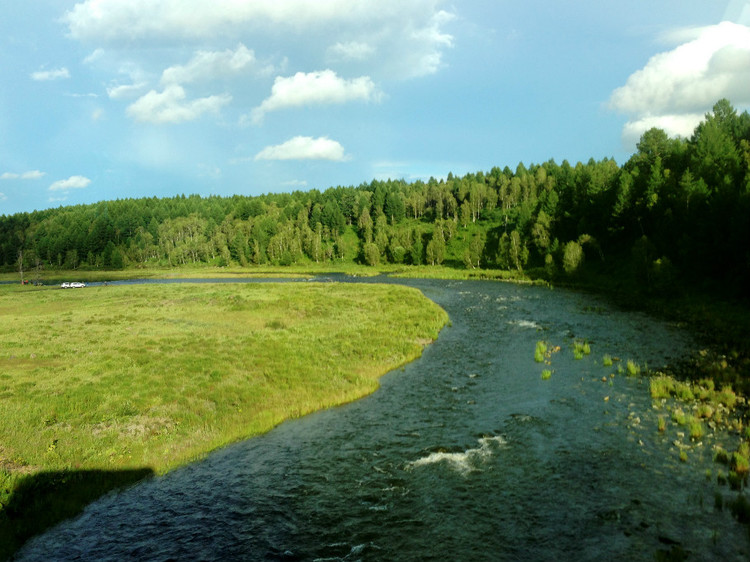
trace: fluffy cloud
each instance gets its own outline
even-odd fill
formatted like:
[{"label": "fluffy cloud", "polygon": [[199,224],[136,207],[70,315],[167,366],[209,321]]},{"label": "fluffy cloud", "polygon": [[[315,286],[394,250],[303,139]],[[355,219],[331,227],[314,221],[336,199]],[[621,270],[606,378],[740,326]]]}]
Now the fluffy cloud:
[{"label": "fluffy cloud", "polygon": [[689,135],[705,113],[721,98],[728,98],[733,104],[750,105],[750,27],[726,22],[717,25],[684,31],[679,35],[686,41],[672,50],[653,56],[643,68],[630,76],[625,85],[615,90],[610,99],[610,107],[632,116],[622,135],[630,143],[651,126],[657,126],[672,134]]},{"label": "fluffy cloud", "polygon": [[186,92],[180,85],[169,85],[160,93],[152,90],[143,96],[127,108],[127,114],[137,121],[161,124],[168,123],[178,123],[195,120],[205,113],[214,113],[231,101],[232,97],[227,94],[217,95],[186,101]]},{"label": "fluffy cloud", "polygon": [[19,173],[6,172],[0,175],[0,179],[4,180],[21,179],[25,180],[34,179],[38,179],[44,176],[46,174],[38,170],[33,170],[25,172],[19,174]]},{"label": "fluffy cloud", "polygon": [[48,189],[51,191],[66,191],[72,189],[81,189],[87,187],[91,183],[91,179],[79,175],[75,175],[63,180],[59,180],[51,184]]},{"label": "fluffy cloud", "polygon": [[65,79],[70,78],[70,74],[67,68],[63,67],[62,68],[51,70],[45,70],[34,72],[30,75],[33,80],[38,81],[48,81],[60,79]]},{"label": "fluffy cloud", "polygon": [[255,156],[255,160],[300,160],[311,159],[320,160],[343,161],[348,159],[342,145],[336,141],[323,137],[315,138],[303,136],[297,136],[279,145],[269,146],[265,148]]},{"label": "fluffy cloud", "polygon": [[165,85],[174,84],[183,84],[198,81],[204,81],[215,80],[224,76],[229,76],[239,73],[255,64],[256,60],[254,52],[240,43],[234,51],[230,49],[216,52],[208,51],[198,51],[186,65],[173,66],[164,70],[160,82]]},{"label": "fluffy cloud", "polygon": [[382,96],[371,79],[365,76],[349,80],[338,77],[334,71],[329,70],[308,73],[300,72],[290,77],[277,77],[272,87],[271,96],[262,102],[260,106],[254,109],[251,114],[252,123],[259,123],[268,112],[290,107],[296,107],[309,105],[338,104],[356,100],[367,101],[378,101]]}]

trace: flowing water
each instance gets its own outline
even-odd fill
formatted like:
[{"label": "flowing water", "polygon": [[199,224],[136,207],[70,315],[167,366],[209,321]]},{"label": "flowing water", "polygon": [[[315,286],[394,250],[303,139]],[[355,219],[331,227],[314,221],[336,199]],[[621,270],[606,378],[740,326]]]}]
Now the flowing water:
[{"label": "flowing water", "polygon": [[[685,333],[641,314],[620,311],[593,297],[570,292],[487,282],[407,281],[446,309],[452,322],[418,360],[382,378],[380,390],[363,400],[282,424],[268,434],[221,449],[204,460],[98,500],[81,515],[32,540],[18,555],[19,560],[472,560],[653,560],[657,554],[691,554],[691,560],[749,560],[748,530],[714,505],[715,482],[706,480],[705,469],[711,467],[711,440],[691,450],[688,463],[679,462],[672,440],[681,436],[659,434],[646,380],[617,374],[601,364],[603,354],[657,366],[683,354],[692,343]],[[533,361],[538,339],[560,347],[544,365]],[[593,353],[579,360],[573,358],[572,340],[588,339]],[[548,381],[541,378],[542,369],[554,371]]]}]

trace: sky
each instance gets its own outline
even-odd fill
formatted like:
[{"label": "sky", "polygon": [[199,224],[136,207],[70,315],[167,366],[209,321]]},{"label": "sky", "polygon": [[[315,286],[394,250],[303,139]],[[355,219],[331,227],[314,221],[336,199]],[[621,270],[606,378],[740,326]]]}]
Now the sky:
[{"label": "sky", "polygon": [[363,184],[375,179],[424,180],[524,164],[612,158],[622,165],[635,150],[641,134],[652,126],[686,138],[719,98],[727,98],[740,111],[750,108],[750,0],[581,0],[574,2],[481,0],[0,0],[0,215],[116,199],[186,195],[250,195]]}]

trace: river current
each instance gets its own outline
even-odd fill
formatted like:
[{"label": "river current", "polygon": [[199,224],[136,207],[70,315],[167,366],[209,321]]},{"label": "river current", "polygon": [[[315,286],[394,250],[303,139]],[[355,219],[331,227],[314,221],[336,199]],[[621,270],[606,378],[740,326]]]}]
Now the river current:
[{"label": "river current", "polygon": [[[418,360],[382,378],[380,390],[362,400],[281,424],[269,433],[216,451],[201,461],[99,499],[77,518],[63,523],[29,542],[17,555],[17,560],[103,561],[138,560],[383,560],[654,560],[656,555],[689,556],[696,560],[749,560],[750,550],[747,528],[713,504],[717,485],[705,475],[712,468],[710,439],[691,450],[689,463],[679,462],[672,435],[659,435],[646,380],[617,373],[617,365],[629,359],[655,367],[684,354],[692,342],[685,332],[643,314],[619,310],[595,297],[572,292],[492,282],[418,281],[398,281],[418,288],[448,311],[452,322]],[[549,364],[534,362],[535,343],[543,339],[550,344]],[[576,338],[590,342],[591,354],[575,360],[571,345]],[[622,361],[605,368],[605,353]],[[544,368],[553,372],[547,381],[540,376]]]}]

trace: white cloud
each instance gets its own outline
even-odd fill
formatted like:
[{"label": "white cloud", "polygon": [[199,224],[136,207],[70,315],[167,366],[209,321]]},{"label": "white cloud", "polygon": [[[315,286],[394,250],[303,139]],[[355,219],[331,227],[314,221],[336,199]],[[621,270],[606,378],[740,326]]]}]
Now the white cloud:
[{"label": "white cloud", "polygon": [[3,201],[7,200],[7,196],[4,193],[0,192],[0,201]]},{"label": "white cloud", "polygon": [[308,183],[306,180],[300,180],[294,179],[296,180],[291,180],[283,182],[280,184],[284,187],[295,187],[302,188],[307,187]]},{"label": "white cloud", "polygon": [[107,93],[110,99],[128,99],[136,97],[146,88],[146,84],[142,82],[135,84],[115,85],[107,88]]},{"label": "white cloud", "polygon": [[269,146],[265,148],[255,156],[255,160],[300,160],[311,159],[320,160],[343,161],[347,160],[348,158],[342,145],[336,141],[323,137],[315,138],[303,136],[297,136],[279,145]]},{"label": "white cloud", "polygon": [[29,180],[30,179],[38,179],[44,176],[46,174],[38,170],[33,170],[25,172],[19,174],[19,173],[6,172],[0,175],[0,179],[4,180],[19,179]]},{"label": "white cloud", "polygon": [[51,191],[66,191],[72,189],[81,189],[87,187],[91,183],[91,179],[79,175],[75,175],[63,180],[59,180],[51,184],[48,189]]},{"label": "white cloud", "polygon": [[328,48],[328,54],[329,58],[335,61],[351,61],[349,60],[360,61],[371,58],[377,50],[370,44],[357,41],[350,41],[348,42],[338,42]]},{"label": "white cloud", "polygon": [[272,87],[271,96],[264,100],[259,107],[255,108],[250,115],[253,123],[260,123],[266,113],[285,108],[310,105],[337,104],[358,100],[367,101],[379,101],[382,95],[369,77],[365,76],[349,80],[338,77],[334,71],[328,70],[306,73],[300,72],[290,77],[277,77]]},{"label": "white cloud", "polygon": [[704,118],[704,114],[700,113],[685,113],[687,114],[671,115],[647,116],[634,120],[628,121],[623,128],[622,137],[624,142],[629,146],[634,146],[645,132],[652,128],[658,128],[663,130],[671,136],[680,136],[684,138],[689,138],[692,134],[696,127]]},{"label": "white cloud", "polygon": [[63,67],[62,68],[51,70],[43,70],[34,72],[30,75],[33,80],[38,81],[48,81],[60,79],[65,79],[70,78],[70,74],[67,68]]},{"label": "white cloud", "polygon": [[230,49],[222,51],[198,51],[187,64],[169,67],[162,74],[161,81],[162,85],[177,84],[182,84],[199,81],[215,80],[224,76],[229,76],[239,73],[256,63],[255,53],[240,43],[234,51]]},{"label": "white cloud", "polygon": [[633,116],[624,129],[624,138],[631,141],[634,134],[645,131],[644,127],[659,126],[671,134],[689,135],[702,116],[720,98],[728,98],[733,104],[750,105],[750,27],[723,21],[721,24],[674,33],[672,37],[687,40],[672,50],[653,56],[642,69],[632,74],[624,85],[613,92],[609,102],[610,107]]},{"label": "white cloud", "polygon": [[210,96],[189,101],[185,101],[186,95],[185,91],[181,86],[172,84],[166,87],[164,91],[160,93],[152,90],[140,98],[127,108],[127,114],[137,121],[161,124],[166,123],[178,123],[195,120],[205,113],[214,113],[231,101],[232,97],[227,94]]}]

